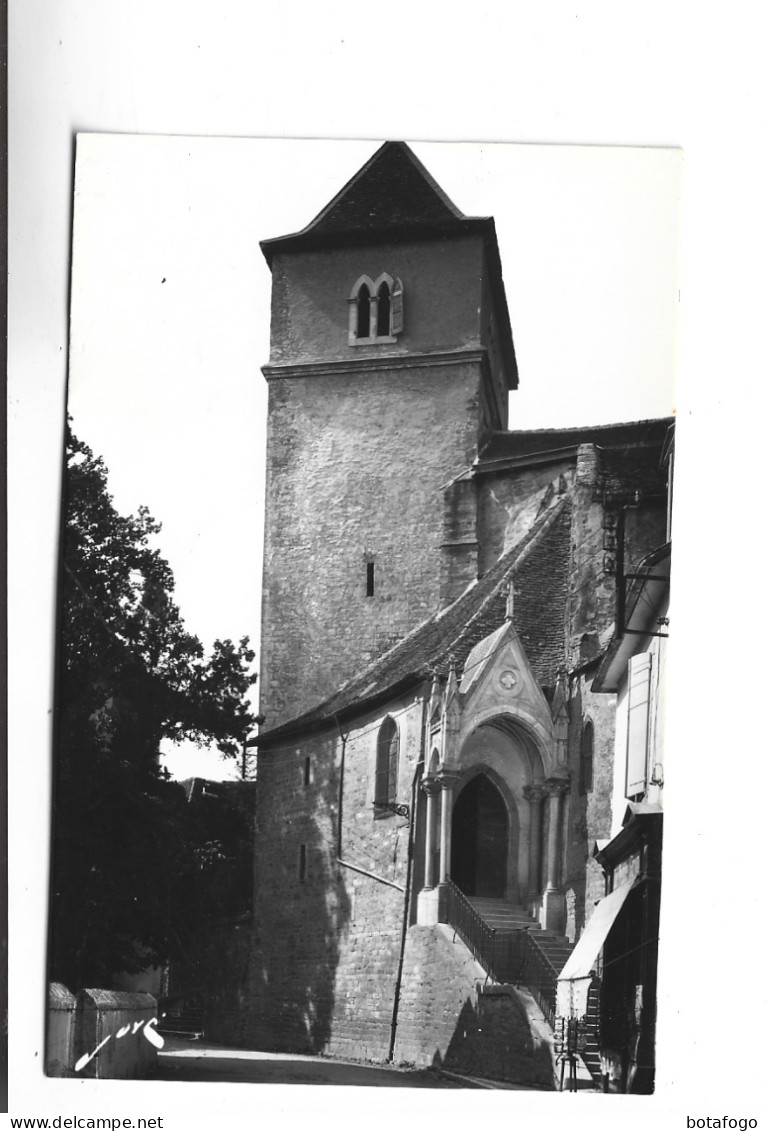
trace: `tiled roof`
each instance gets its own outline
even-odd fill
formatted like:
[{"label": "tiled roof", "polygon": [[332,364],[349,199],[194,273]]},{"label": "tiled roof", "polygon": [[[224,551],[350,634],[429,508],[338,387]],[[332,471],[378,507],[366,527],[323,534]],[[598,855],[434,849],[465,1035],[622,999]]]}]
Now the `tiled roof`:
[{"label": "tiled roof", "polygon": [[370,159],[310,223],[299,232],[263,241],[261,247],[270,265],[274,251],[359,241],[361,237],[413,238],[419,234],[442,234],[481,231],[494,236],[494,223],[490,217],[466,217],[451,201],[407,145],[402,142],[385,142]]},{"label": "tiled roof", "polygon": [[492,462],[540,455],[575,448],[582,444],[591,443],[600,448],[617,449],[638,446],[662,447],[669,427],[673,422],[673,417],[669,417],[633,422],[574,428],[509,431],[493,433],[479,455],[478,465],[481,470],[490,470]]},{"label": "tiled roof", "polygon": [[406,682],[428,677],[431,670],[446,671],[452,655],[460,673],[472,648],[501,625],[506,617],[508,581],[514,579],[514,622],[522,638],[536,678],[543,684],[552,684],[557,667],[564,659],[564,616],[569,548],[570,502],[564,498],[536,522],[526,536],[450,606],[430,618],[362,672],[342,686],[336,694],[307,713],[260,736],[257,744],[261,745],[333,719],[338,715],[381,698]]},{"label": "tiled roof", "polygon": [[463,215],[449,199],[407,145],[401,142],[386,142],[311,223],[307,228],[321,233],[408,225],[441,223],[455,219],[464,219]]},{"label": "tiled roof", "polygon": [[570,540],[570,507],[565,506],[543,536],[537,539],[514,572],[514,623],[532,668],[540,685],[554,687],[557,670],[566,663],[564,628],[569,574]]}]

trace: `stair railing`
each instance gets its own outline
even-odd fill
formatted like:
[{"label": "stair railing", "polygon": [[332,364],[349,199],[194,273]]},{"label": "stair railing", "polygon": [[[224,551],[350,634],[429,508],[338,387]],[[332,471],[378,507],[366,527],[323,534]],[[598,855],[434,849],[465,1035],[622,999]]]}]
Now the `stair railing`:
[{"label": "stair railing", "polygon": [[469,900],[452,881],[448,879],[446,915],[448,923],[461,938],[476,960],[495,981],[503,983],[518,982],[525,966],[524,931],[499,931],[489,925]]},{"label": "stair railing", "polygon": [[524,931],[526,964],[522,981],[532,993],[545,1016],[549,1025],[553,1027],[555,1022],[558,973],[548,956],[537,942],[532,931]]},{"label": "stair railing", "polygon": [[534,932],[525,928],[500,930],[490,927],[471,902],[452,881],[448,880],[446,914],[448,923],[461,938],[478,962],[496,982],[526,986],[536,999],[549,1024],[553,1026],[556,1010],[557,971],[547,955],[535,940]]}]

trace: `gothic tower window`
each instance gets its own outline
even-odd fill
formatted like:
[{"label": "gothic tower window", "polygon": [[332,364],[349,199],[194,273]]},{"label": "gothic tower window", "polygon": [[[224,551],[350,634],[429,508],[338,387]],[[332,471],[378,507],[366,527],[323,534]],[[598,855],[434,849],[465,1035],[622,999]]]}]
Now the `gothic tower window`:
[{"label": "gothic tower window", "polygon": [[390,805],[396,803],[399,754],[399,732],[396,724],[391,717],[386,717],[378,734],[374,800],[375,818],[391,815]]},{"label": "gothic tower window", "polygon": [[352,289],[349,301],[349,344],[393,344],[403,329],[403,289],[401,281],[384,272],[374,282],[367,274],[360,277]]}]

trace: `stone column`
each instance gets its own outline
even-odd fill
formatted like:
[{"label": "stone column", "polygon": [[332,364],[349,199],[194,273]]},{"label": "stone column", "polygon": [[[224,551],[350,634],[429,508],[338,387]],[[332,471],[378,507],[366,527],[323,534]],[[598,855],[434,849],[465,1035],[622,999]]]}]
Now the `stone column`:
[{"label": "stone column", "polygon": [[438,897],[438,922],[447,922],[448,884],[451,868],[451,849],[453,788],[460,775],[453,765],[443,764],[438,774],[438,779],[440,786],[440,873],[439,884],[436,890]]},{"label": "stone column", "polygon": [[446,769],[442,769],[439,774],[440,785],[442,790],[441,803],[440,854],[440,884],[444,884],[450,877],[453,794],[453,788],[459,775]]},{"label": "stone column", "polygon": [[543,927],[560,934],[564,932],[565,920],[565,900],[560,885],[559,865],[561,852],[560,831],[560,800],[568,787],[568,781],[564,779],[550,779],[544,784],[549,798],[549,819],[547,843],[547,854],[546,885],[543,895]]},{"label": "stone column", "polygon": [[541,837],[542,815],[542,801],[546,791],[542,785],[530,785],[523,788],[523,794],[530,806],[529,860],[528,883],[528,896],[540,895],[541,890]]},{"label": "stone column", "polygon": [[439,788],[438,782],[433,779],[426,779],[421,783],[427,797],[426,812],[425,850],[425,867],[424,890],[430,890],[435,886],[434,865],[435,818],[436,798]]},{"label": "stone column", "polygon": [[424,850],[425,854],[424,867],[424,885],[417,897],[417,924],[422,925],[432,925],[439,922],[439,892],[435,882],[435,864],[434,860],[436,829],[436,815],[437,801],[440,791],[440,785],[436,777],[430,775],[423,778],[421,787],[426,794],[426,824]]}]

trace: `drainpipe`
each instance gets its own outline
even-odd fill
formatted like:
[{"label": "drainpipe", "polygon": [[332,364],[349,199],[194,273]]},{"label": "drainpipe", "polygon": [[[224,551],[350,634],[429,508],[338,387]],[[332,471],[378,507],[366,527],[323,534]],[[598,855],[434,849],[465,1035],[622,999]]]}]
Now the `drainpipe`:
[{"label": "drainpipe", "polygon": [[338,813],[337,857],[340,862],[342,855],[342,833],[343,811],[343,796],[346,746],[348,735],[342,734],[336,717],[336,724],[341,742],[341,758],[339,778]]},{"label": "drainpipe", "polygon": [[[399,959],[394,991],[389,1050],[386,1062],[392,1062],[394,1057],[405,950],[409,915],[412,896],[412,880],[414,857],[414,838],[418,781],[418,765],[411,785],[411,798],[407,861],[406,885],[403,906]],[[425,696],[422,701],[423,711],[421,730],[421,756],[418,764],[425,766],[425,746],[426,720],[428,709],[428,702]]]}]

